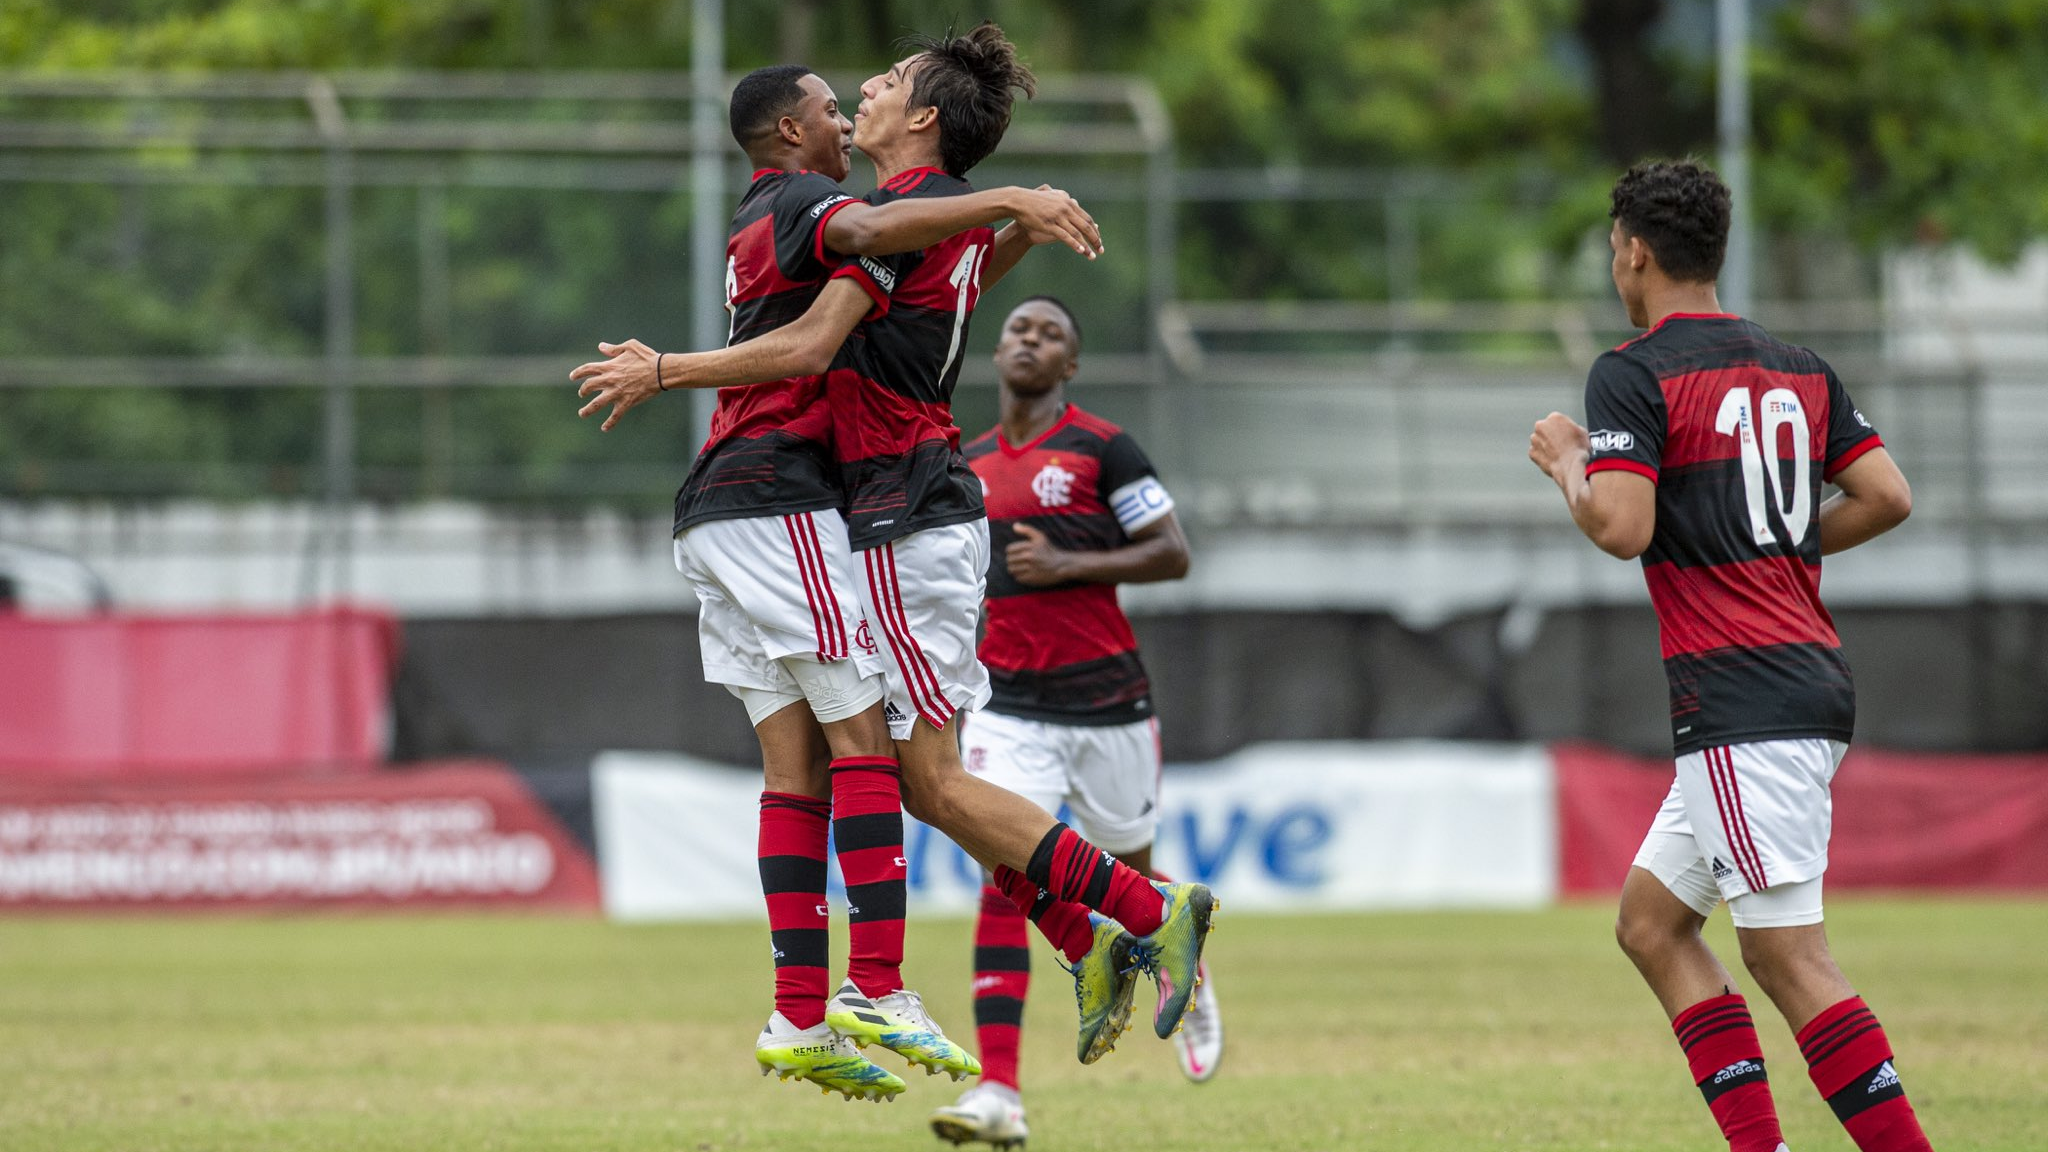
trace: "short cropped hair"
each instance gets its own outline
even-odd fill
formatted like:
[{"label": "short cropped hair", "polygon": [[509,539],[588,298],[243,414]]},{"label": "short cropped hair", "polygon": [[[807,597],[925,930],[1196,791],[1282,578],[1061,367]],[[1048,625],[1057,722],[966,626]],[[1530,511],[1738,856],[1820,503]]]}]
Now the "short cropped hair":
[{"label": "short cropped hair", "polygon": [[1017,307],[1032,303],[1046,303],[1058,309],[1064,316],[1066,324],[1072,336],[1074,354],[1078,357],[1081,345],[1081,327],[1072,309],[1059,298],[1049,295],[1034,295],[1019,301]]},{"label": "short cropped hair", "polygon": [[1664,272],[1675,280],[1686,282],[1712,282],[1718,277],[1726,252],[1731,216],[1731,194],[1715,172],[1694,160],[1640,162],[1625,173],[1612,188],[1610,216],[1620,224],[1623,234],[1642,238]]},{"label": "short cropped hair", "polygon": [[760,68],[742,78],[734,89],[729,106],[729,126],[734,139],[742,149],[750,152],[774,132],[782,117],[793,114],[805,95],[798,82],[812,70],[801,65],[783,64]]},{"label": "short cropped hair", "polygon": [[993,21],[985,21],[965,34],[955,36],[950,28],[938,37],[906,37],[904,47],[919,52],[924,59],[915,74],[908,109],[937,108],[942,166],[949,174],[960,178],[996,149],[1010,121],[1015,88],[1029,98],[1035,95],[1036,77],[1018,57],[1016,48]]}]

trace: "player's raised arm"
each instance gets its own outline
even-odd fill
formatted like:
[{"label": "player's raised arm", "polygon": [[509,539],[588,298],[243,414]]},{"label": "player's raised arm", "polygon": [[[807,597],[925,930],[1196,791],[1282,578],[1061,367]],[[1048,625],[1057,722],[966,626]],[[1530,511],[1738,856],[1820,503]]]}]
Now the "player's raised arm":
[{"label": "player's raised arm", "polygon": [[823,373],[834,355],[873,304],[866,291],[847,280],[833,280],[800,319],[753,339],[718,350],[687,353],[659,353],[637,340],[599,346],[609,359],[578,366],[570,377],[581,382],[577,395],[590,398],[577,414],[585,418],[610,405],[613,409],[601,427],[608,432],[627,411],[660,392],[686,388],[720,388]]},{"label": "player's raised arm", "polygon": [[834,251],[849,255],[885,255],[924,249],[964,230],[1013,219],[1026,233],[1047,238],[1042,242],[1059,242],[1091,260],[1103,250],[1099,229],[1092,217],[1067,192],[1043,186],[1034,190],[1014,186],[974,192],[958,197],[898,199],[877,207],[856,200],[833,212],[824,225],[824,243]]},{"label": "player's raised arm", "polygon": [[1822,502],[1818,517],[1821,551],[1826,556],[1860,545],[1900,524],[1911,514],[1912,498],[1909,484],[1886,450],[1880,447],[1864,452],[1831,479],[1840,491]]}]

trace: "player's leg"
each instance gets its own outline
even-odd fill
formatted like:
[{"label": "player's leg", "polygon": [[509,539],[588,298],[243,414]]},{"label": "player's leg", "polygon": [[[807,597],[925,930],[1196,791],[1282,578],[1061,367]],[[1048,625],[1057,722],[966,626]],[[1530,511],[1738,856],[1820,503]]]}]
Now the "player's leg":
[{"label": "player's leg", "polygon": [[1722,898],[1686,816],[1686,794],[1676,781],[1625,878],[1616,928],[1616,939],[1658,999],[1686,1058],[1690,1073],[1732,1152],[1777,1152],[1784,1144],[1763,1064],[1761,1045],[1744,997],[1736,989],[1734,978],[1701,938],[1701,928]]},{"label": "player's leg", "polygon": [[1057,899],[1086,904],[1145,936],[1168,935],[1152,943],[1187,959],[1189,983],[1214,900],[1203,885],[1176,885],[1163,892],[1022,797],[969,775],[961,764],[955,720],[961,708],[977,708],[989,698],[987,675],[973,652],[988,553],[986,521],[932,529],[864,551],[863,607],[883,637],[890,694],[889,722],[904,770],[906,804],[911,813],[946,834],[993,873],[998,885],[1024,906],[1027,886]]},{"label": "player's leg", "polygon": [[[902,1090],[902,1080],[867,1061],[825,1024],[829,926],[825,862],[830,814],[827,771],[829,747],[800,686],[764,641],[764,621],[772,635],[777,621],[789,617],[790,589],[775,582],[776,562],[758,559],[764,547],[773,548],[776,517],[752,521],[723,521],[697,526],[676,539],[676,563],[700,601],[699,634],[707,681],[723,684],[745,704],[762,748],[764,776],[757,860],[769,915],[776,974],[776,1008],[757,1040],[756,1056],[764,1071],[804,1077],[830,1090],[879,1100]],[[820,648],[830,641],[813,635]]]},{"label": "player's leg", "polygon": [[[1822,894],[1830,818],[1829,789],[1845,745],[1821,740],[1788,740],[1739,745],[1708,752],[1706,769],[1721,781],[1734,821],[1733,843],[1751,865],[1739,879],[1747,891],[1730,891],[1730,905],[1746,966],[1795,1032],[1813,1083],[1862,1152],[1923,1152],[1931,1147],[1905,1094],[1884,1029],[1833,960],[1825,933]],[[1758,875],[1769,883],[1750,887]]]}]

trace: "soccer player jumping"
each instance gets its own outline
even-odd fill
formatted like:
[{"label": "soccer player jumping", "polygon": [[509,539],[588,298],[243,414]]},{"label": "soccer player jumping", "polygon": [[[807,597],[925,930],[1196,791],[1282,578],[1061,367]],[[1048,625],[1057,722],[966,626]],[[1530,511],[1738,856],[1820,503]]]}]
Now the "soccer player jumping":
[{"label": "soccer player jumping", "polygon": [[[1670,696],[1677,776],[1625,879],[1617,926],[1618,941],[1659,999],[1730,1152],[1785,1152],[1755,1026],[1732,976],[1700,937],[1705,919],[1724,898],[1730,906],[1745,966],[1794,1031],[1812,1081],[1862,1152],[1922,1152],[1931,1148],[1905,1095],[1886,1033],[1828,953],[1821,899],[1831,821],[1830,783],[1852,734],[1854,689],[1830,616],[1818,596],[1822,556],[1862,544],[1903,521],[1911,509],[1910,487],[1830,367],[1811,351],[1779,342],[1754,323],[1720,311],[1715,288],[1730,222],[1730,193],[1714,173],[1687,160],[1634,166],[1612,188],[1612,276],[1631,322],[1650,331],[1596,360],[1586,387],[1587,430],[1558,412],[1535,424],[1528,455],[1560,487],[1576,526],[1602,550],[1625,560],[1639,556],[1659,623]],[[1823,501],[1823,481],[1841,489]]]},{"label": "soccer player jumping", "polygon": [[[1087,838],[1157,881],[1150,859],[1158,821],[1161,762],[1158,723],[1132,629],[1118,603],[1117,584],[1178,579],[1188,571],[1188,544],[1153,466],[1128,432],[1068,401],[1067,386],[1079,364],[1081,325],[1064,302],[1040,295],[1019,303],[1005,320],[994,357],[1001,380],[1000,423],[965,447],[965,455],[984,485],[993,546],[981,657],[994,682],[991,703],[965,723],[963,743],[968,771],[1029,798],[1051,813],[1065,803]],[[1030,979],[1026,916],[1002,890],[985,885],[974,936],[974,1004],[982,1079],[929,1120],[941,1138],[1008,1146],[1028,1138],[1018,1072],[1023,1008]],[[1175,1045],[1184,1073],[1197,1083],[1213,1077],[1222,1053],[1222,1024],[1205,966]],[[1075,915],[1050,922],[1039,920],[1069,964],[1077,964],[1105,934],[1113,946],[1123,930],[1112,922]],[[1122,1018],[1078,1053],[1085,1063],[1108,1051]],[[1128,1006],[1128,983],[1114,997]]]},{"label": "soccer player jumping", "polygon": [[[976,1061],[933,1024],[901,975],[905,886],[898,765],[883,713],[884,682],[879,652],[859,611],[822,375],[794,372],[757,386],[721,390],[708,439],[677,496],[673,533],[676,562],[700,600],[699,628],[707,680],[725,685],[744,703],[761,744],[764,774],[759,827],[759,871],[769,913],[775,972],[775,1008],[755,1045],[762,1071],[800,1077],[850,1097],[883,1100],[903,1090],[903,1080],[866,1060],[829,1021],[828,988],[827,835],[832,830],[851,905],[846,989],[861,999],[864,1035],[929,1068],[964,1076],[978,1069]],[[1091,219],[1064,193],[1007,188],[966,196],[873,206],[843,193],[853,132],[828,84],[801,66],[757,69],[735,87],[729,110],[732,133],[757,169],[734,217],[728,243],[727,288],[733,342],[752,340],[801,315],[845,257],[914,251],[960,231],[1011,217],[1092,257],[1100,241]],[[577,369],[572,377],[633,364],[653,369],[648,383],[659,392],[661,364],[627,356]]]},{"label": "soccer player jumping", "polygon": [[[973,650],[988,559],[988,536],[979,483],[961,458],[950,406],[970,316],[983,288],[1004,275],[1033,244],[1063,238],[1012,222],[998,237],[977,228],[902,257],[860,257],[841,266],[800,319],[725,349],[666,357],[636,342],[605,348],[613,360],[577,369],[587,414],[611,405],[608,423],[661,388],[725,387],[827,372],[827,395],[852,547],[865,571],[860,600],[887,653],[889,727],[902,766],[904,807],[974,855],[1022,907],[1078,903],[1113,917],[1137,938],[1132,959],[1150,969],[1160,989],[1154,1029],[1163,1037],[1177,1028],[1192,995],[1215,900],[1200,884],[1154,885],[1023,798],[965,773],[957,747],[957,711],[986,702],[989,680]],[[968,196],[965,173],[995,149],[1009,123],[1014,88],[1030,94],[1036,83],[998,27],[986,22],[963,35],[917,40],[917,51],[863,84],[853,143],[877,165],[876,211],[906,200]],[[1101,1032],[1110,1020],[1110,997],[1122,979],[1108,950],[1098,948],[1075,970],[1084,1033]],[[861,998],[841,991],[827,1017],[854,1027],[864,1018]]]}]

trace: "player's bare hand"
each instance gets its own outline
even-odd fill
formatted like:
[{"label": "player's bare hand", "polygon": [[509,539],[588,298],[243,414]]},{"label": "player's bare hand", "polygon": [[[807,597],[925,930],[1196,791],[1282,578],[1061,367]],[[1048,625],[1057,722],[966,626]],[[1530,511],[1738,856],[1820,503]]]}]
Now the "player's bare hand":
[{"label": "player's bare hand", "polygon": [[1536,423],[1530,437],[1529,458],[1543,472],[1561,483],[1573,468],[1583,470],[1585,460],[1590,450],[1587,430],[1563,413],[1553,412]]},{"label": "player's bare hand", "polygon": [[1099,227],[1089,213],[1067,192],[1043,185],[1024,193],[1012,217],[1033,244],[1062,243],[1077,253],[1094,260],[1103,250]]},{"label": "player's bare hand", "polygon": [[580,365],[571,372],[571,379],[579,381],[578,396],[591,398],[578,412],[579,417],[587,418],[610,405],[612,410],[601,426],[602,431],[610,431],[626,412],[660,391],[659,354],[637,339],[630,339],[622,344],[600,343],[597,347],[608,359]]},{"label": "player's bare hand", "polygon": [[1067,579],[1064,569],[1066,553],[1051,544],[1043,532],[1027,523],[1018,522],[1014,527],[1019,538],[1006,546],[1005,559],[1010,575],[1025,586],[1041,587],[1060,583]]}]

